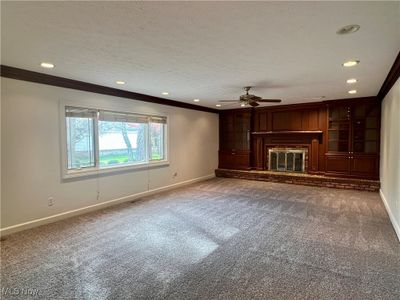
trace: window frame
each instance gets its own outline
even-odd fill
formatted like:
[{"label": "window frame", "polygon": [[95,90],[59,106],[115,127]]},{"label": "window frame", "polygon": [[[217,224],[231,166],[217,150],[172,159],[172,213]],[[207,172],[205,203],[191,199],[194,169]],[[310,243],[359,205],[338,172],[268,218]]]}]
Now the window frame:
[{"label": "window frame", "polygon": [[[136,112],[120,107],[116,107],[112,109],[99,105],[94,106],[92,105],[79,102],[60,100],[59,110],[60,130],[61,164],[61,175],[63,179],[76,178],[95,175],[114,173],[145,169],[160,167],[169,165],[169,142],[170,138],[169,133],[169,125],[170,117],[166,114],[142,112]],[[145,148],[147,152],[147,159],[145,162],[124,164],[122,165],[100,167],[99,154],[99,127],[98,129],[99,115],[99,111],[104,111],[139,115],[149,117],[161,117],[166,118],[166,121],[163,132],[164,150],[164,159],[160,160],[151,160],[151,154],[150,131],[150,122],[147,123],[147,133],[145,136]],[[66,122],[66,115],[65,113],[66,107],[73,107],[97,110],[96,118],[94,118],[93,132],[94,144],[94,153],[95,167],[86,167],[79,169],[68,169],[67,129]]]}]

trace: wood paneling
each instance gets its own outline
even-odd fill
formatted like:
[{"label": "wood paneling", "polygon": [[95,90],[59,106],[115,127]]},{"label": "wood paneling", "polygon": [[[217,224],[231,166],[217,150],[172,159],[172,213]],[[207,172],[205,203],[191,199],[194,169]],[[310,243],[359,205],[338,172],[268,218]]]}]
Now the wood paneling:
[{"label": "wood paneling", "polygon": [[318,139],[312,139],[311,144],[311,152],[309,155],[309,167],[310,165],[309,171],[318,172],[319,168],[318,166],[319,162],[319,157],[318,153],[319,149],[319,143]]},{"label": "wood paneling", "polygon": [[272,112],[272,131],[297,130],[302,130],[302,112],[300,111],[283,111],[281,112]]},{"label": "wood paneling", "polygon": [[284,109],[278,107],[274,107],[267,109],[263,108],[254,110],[254,118],[253,131],[266,131],[312,131],[321,130],[325,125],[321,120],[325,118],[324,114],[325,110],[325,105],[321,104],[310,106],[309,104],[303,106],[295,105],[295,108],[290,108],[290,106],[285,106]]},{"label": "wood paneling", "polygon": [[309,111],[308,112],[308,127],[303,127],[303,130],[321,130],[321,128],[319,126],[319,109],[314,109]]}]

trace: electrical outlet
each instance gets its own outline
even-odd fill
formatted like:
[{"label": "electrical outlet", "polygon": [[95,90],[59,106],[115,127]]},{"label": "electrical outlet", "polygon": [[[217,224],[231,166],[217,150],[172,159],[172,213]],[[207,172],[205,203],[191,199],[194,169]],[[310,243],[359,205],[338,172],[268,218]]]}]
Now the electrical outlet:
[{"label": "electrical outlet", "polygon": [[48,206],[53,206],[54,204],[54,198],[53,197],[49,197],[48,200]]}]

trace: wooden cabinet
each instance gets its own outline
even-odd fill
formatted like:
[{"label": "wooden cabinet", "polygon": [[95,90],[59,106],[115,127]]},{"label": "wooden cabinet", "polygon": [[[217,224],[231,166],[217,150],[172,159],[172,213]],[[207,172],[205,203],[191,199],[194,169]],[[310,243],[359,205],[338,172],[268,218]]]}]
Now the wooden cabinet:
[{"label": "wooden cabinet", "polygon": [[379,166],[379,141],[380,119],[380,107],[378,102],[373,100],[363,101],[360,98],[357,102],[339,103],[328,104],[328,112],[327,151],[325,161],[325,173],[330,174],[373,179],[378,178]]},{"label": "wooden cabinet", "polygon": [[326,153],[326,174],[331,175],[336,175],[338,176],[343,175],[351,177],[366,178],[374,179],[378,178],[379,166],[379,160],[376,155],[349,154],[336,154]]},{"label": "wooden cabinet", "polygon": [[224,111],[220,113],[220,136],[219,159],[219,168],[240,169],[250,169],[250,141],[251,109],[246,109],[244,110],[234,110]]},{"label": "wooden cabinet", "polygon": [[380,107],[380,102],[375,97],[333,100],[316,103],[311,103],[243,109],[225,110],[220,113],[220,135],[219,168],[266,170],[268,157],[267,152],[268,147],[308,147],[307,172],[315,174],[370,179],[379,179]]}]

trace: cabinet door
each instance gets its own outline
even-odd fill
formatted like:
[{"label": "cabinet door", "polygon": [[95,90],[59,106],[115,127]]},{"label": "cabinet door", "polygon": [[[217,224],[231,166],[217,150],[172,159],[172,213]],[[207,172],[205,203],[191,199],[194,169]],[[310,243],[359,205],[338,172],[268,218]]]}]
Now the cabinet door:
[{"label": "cabinet door", "polygon": [[352,152],[356,153],[377,154],[379,149],[379,137],[380,133],[379,122],[379,107],[377,103],[359,103],[352,106]]},{"label": "cabinet door", "polygon": [[257,170],[263,170],[264,168],[264,159],[263,142],[263,138],[259,136],[253,136],[252,143],[252,166]]},{"label": "cabinet door", "polygon": [[228,151],[234,148],[235,144],[234,145],[235,137],[235,131],[234,127],[235,123],[235,117],[234,113],[230,112],[222,112],[219,117],[220,139],[220,145],[219,149],[222,150],[226,150]]},{"label": "cabinet door", "polygon": [[250,118],[251,116],[249,111],[244,111],[242,112],[236,112],[235,114],[234,125],[234,145],[233,149],[246,151],[250,150]]},{"label": "cabinet door", "polygon": [[327,148],[328,152],[344,152],[348,154],[350,150],[350,107],[345,105],[332,105],[328,107],[329,111],[328,126],[328,141]]},{"label": "cabinet door", "polygon": [[349,175],[350,173],[350,159],[348,155],[333,155],[327,154],[325,159],[326,163],[326,173],[330,174],[341,175]]},{"label": "cabinet door", "polygon": [[235,153],[234,154],[234,169],[241,169],[245,170],[250,169],[250,152],[244,151],[239,151]]},{"label": "cabinet door", "polygon": [[219,151],[219,168],[230,169],[234,169],[235,167],[235,158],[234,154],[230,151]]},{"label": "cabinet door", "polygon": [[374,179],[378,177],[379,163],[379,159],[377,155],[360,155],[354,154],[356,155],[351,156],[350,163],[350,174],[354,176]]}]

